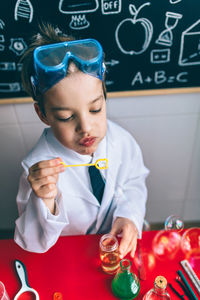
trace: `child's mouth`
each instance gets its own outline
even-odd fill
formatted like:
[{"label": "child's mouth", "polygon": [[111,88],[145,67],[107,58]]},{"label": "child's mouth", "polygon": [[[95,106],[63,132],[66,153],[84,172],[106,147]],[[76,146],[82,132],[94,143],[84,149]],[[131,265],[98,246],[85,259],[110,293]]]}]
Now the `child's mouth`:
[{"label": "child's mouth", "polygon": [[85,138],[81,140],[80,141],[80,145],[87,147],[89,147],[95,142],[96,138],[94,137],[87,137],[89,138]]}]

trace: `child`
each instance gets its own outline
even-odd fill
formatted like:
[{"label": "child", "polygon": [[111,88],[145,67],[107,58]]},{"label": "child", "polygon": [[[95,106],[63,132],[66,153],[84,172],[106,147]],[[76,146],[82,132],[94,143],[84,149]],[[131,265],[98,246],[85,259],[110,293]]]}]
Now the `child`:
[{"label": "child", "polygon": [[[147,193],[145,183],[145,179],[149,172],[144,166],[141,151],[133,137],[126,131],[116,124],[106,119],[106,111],[105,70],[102,49],[99,43],[94,40],[74,40],[65,35],[57,34],[49,24],[40,28],[41,33],[36,36],[34,41],[23,58],[22,80],[25,89],[35,100],[34,108],[42,122],[49,126],[44,131],[38,142],[22,163],[24,172],[21,178],[17,198],[19,217],[16,221],[15,240],[20,246],[29,251],[38,252],[44,252],[54,245],[61,234],[62,235],[100,234],[110,232],[115,235],[122,234],[119,251],[122,259],[128,252],[133,258],[138,238],[140,238],[144,218]],[[94,192],[87,166],[65,168],[61,163],[62,161],[69,165],[94,163],[99,159],[108,158],[108,168],[100,171],[105,184],[102,199],[98,199]],[[33,52],[35,47],[42,46]],[[68,47],[64,42],[68,41]]]}]

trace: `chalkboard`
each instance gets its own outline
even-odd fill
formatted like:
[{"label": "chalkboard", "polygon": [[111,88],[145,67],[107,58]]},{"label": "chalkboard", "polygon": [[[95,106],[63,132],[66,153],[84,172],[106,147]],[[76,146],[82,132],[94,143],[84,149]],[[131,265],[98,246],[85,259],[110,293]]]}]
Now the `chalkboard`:
[{"label": "chalkboard", "polygon": [[42,21],[49,22],[62,32],[71,34],[78,38],[95,38],[102,44],[105,54],[105,61],[107,69],[106,84],[108,92],[152,90],[196,87],[200,87],[200,0],[195,0],[66,0],[1,0],[0,5],[0,99],[22,97],[27,96],[22,87],[20,79],[21,64],[19,60],[30,43],[30,38],[37,30],[38,23]]}]

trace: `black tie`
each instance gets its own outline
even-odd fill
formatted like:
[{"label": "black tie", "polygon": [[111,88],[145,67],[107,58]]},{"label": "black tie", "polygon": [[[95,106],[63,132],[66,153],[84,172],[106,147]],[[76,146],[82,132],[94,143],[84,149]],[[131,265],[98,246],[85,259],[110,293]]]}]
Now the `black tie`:
[{"label": "black tie", "polygon": [[99,168],[98,170],[95,166],[91,166],[89,167],[89,171],[90,179],[94,196],[96,197],[100,204],[101,204],[101,202],[104,190],[105,183],[102,177]]}]

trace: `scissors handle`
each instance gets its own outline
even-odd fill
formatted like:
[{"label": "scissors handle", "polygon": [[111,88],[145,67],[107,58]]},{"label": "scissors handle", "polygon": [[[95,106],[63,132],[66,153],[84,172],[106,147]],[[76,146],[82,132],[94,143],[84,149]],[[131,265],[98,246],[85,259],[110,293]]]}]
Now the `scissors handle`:
[{"label": "scissors handle", "polygon": [[14,300],[18,300],[22,294],[26,292],[30,292],[34,294],[36,300],[39,300],[39,295],[36,290],[30,287],[28,281],[27,277],[27,273],[25,265],[20,261],[19,260],[15,260],[15,267],[18,275],[21,282],[21,288],[17,294],[15,295]]},{"label": "scissors handle", "polygon": [[15,260],[15,267],[20,280],[22,285],[22,287],[30,287],[28,281],[26,268],[24,264],[20,261],[19,260]]}]

